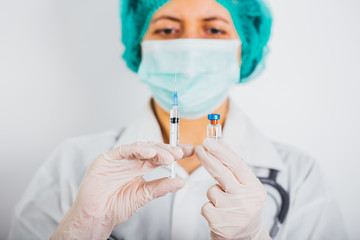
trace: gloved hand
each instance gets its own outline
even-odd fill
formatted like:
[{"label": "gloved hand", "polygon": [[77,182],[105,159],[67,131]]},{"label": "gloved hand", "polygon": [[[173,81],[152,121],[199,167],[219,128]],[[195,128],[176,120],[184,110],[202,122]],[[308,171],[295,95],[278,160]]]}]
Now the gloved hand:
[{"label": "gloved hand", "polygon": [[252,173],[243,160],[239,157],[224,143],[220,143],[210,139],[205,139],[202,146],[197,146],[195,151],[198,159],[211,175],[219,184],[214,185],[208,189],[207,196],[210,201],[203,205],[201,212],[208,222],[211,232],[210,234],[212,239],[260,239],[258,240],[271,239],[268,232],[263,226],[261,217],[263,208],[266,198],[266,192],[262,184],[256,176]]},{"label": "gloved hand", "polygon": [[179,190],[184,186],[184,180],[179,178],[164,178],[147,182],[141,177],[146,173],[161,165],[169,165],[175,160],[188,157],[193,154],[193,146],[189,145],[182,145],[179,147],[173,147],[169,145],[158,143],[143,143],[139,142],[128,145],[123,145],[107,153],[102,154],[93,161],[87,171],[83,179],[75,200],[72,206],[63,219],[51,239],[106,239],[110,235],[113,228],[127,220],[131,215],[148,202],[165,194]]}]

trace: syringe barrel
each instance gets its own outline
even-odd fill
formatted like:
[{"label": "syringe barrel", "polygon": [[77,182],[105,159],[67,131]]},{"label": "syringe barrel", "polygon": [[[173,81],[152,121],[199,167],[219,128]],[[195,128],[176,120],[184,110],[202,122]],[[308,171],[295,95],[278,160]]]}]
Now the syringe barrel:
[{"label": "syringe barrel", "polygon": [[175,118],[179,119],[180,117],[180,112],[177,106],[173,106],[171,110],[170,111],[170,119]]},{"label": "syringe barrel", "polygon": [[[173,107],[170,112],[170,131],[169,142],[171,146],[178,146],[179,144],[179,124],[180,112],[177,107],[178,106],[173,106]],[[176,177],[175,170],[175,162],[173,162],[171,166],[171,178],[175,178]]]},{"label": "syringe barrel", "polygon": [[176,106],[175,106],[171,109],[170,114],[170,134],[169,139],[170,145],[174,146],[178,146],[179,144],[179,124],[180,112]]}]

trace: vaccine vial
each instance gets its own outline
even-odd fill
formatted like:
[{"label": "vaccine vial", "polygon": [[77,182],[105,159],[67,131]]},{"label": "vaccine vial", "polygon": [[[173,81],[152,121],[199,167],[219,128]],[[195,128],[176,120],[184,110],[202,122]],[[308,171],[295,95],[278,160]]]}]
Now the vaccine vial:
[{"label": "vaccine vial", "polygon": [[207,127],[207,137],[216,140],[214,141],[218,141],[221,139],[222,135],[222,131],[221,126],[219,123],[220,118],[220,114],[208,114],[208,120],[210,120],[210,124]]}]

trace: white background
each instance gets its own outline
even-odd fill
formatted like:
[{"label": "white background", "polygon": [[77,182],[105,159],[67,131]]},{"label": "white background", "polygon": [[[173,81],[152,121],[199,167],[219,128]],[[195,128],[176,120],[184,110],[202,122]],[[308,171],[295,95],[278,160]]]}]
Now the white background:
[{"label": "white background", "polygon": [[[0,239],[4,239],[10,225],[11,212],[36,170],[54,148],[66,138],[121,127],[143,106],[150,93],[125,66],[120,57],[122,52],[118,14],[118,4],[116,0],[61,0],[56,1],[30,0],[7,1],[1,0],[0,5],[0,214]],[[267,60],[267,69],[259,78],[249,84],[237,87],[233,93],[249,116],[266,136],[293,145],[308,152],[318,160],[324,175],[340,205],[350,239],[360,238],[359,218],[360,214],[359,168],[360,154],[360,60],[360,29],[359,0],[272,0],[271,4],[275,18],[271,45],[271,52]]]}]

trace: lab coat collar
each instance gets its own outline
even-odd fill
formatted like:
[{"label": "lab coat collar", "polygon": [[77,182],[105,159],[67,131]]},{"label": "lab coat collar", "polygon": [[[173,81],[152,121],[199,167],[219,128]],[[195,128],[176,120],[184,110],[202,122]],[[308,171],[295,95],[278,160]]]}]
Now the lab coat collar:
[{"label": "lab coat collar", "polygon": [[[275,170],[283,171],[285,167],[280,157],[272,143],[259,133],[256,129],[250,122],[233,99],[230,98],[229,105],[229,109],[223,132],[223,141],[227,143],[233,151],[243,158],[246,163],[251,167],[277,169]],[[126,128],[117,142],[115,146],[132,143],[137,141],[152,142],[163,142],[160,127],[152,109],[151,101],[149,101],[143,110]],[[183,168],[179,171],[182,172]]]}]

